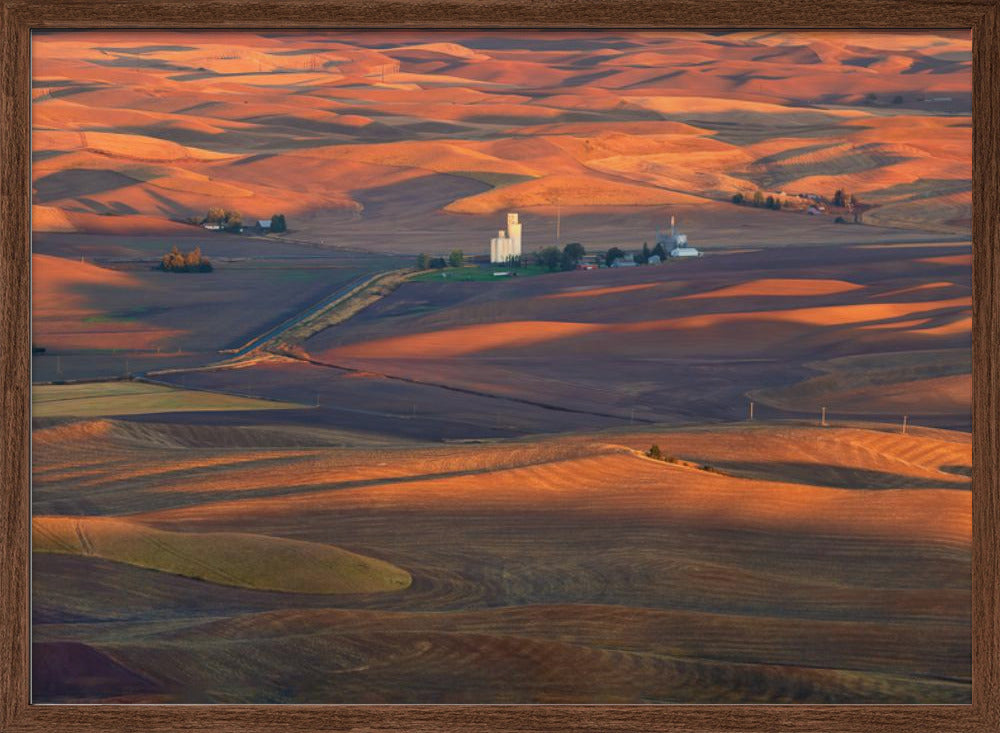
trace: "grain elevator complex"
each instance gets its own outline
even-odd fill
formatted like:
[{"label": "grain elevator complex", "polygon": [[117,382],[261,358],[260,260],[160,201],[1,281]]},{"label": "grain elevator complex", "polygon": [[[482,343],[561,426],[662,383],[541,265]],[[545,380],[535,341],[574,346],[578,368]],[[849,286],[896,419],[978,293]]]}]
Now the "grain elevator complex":
[{"label": "grain elevator complex", "polygon": [[491,239],[490,246],[490,263],[507,263],[513,258],[520,257],[522,253],[521,236],[521,223],[518,222],[518,213],[507,213],[507,230],[500,230],[497,237]]}]

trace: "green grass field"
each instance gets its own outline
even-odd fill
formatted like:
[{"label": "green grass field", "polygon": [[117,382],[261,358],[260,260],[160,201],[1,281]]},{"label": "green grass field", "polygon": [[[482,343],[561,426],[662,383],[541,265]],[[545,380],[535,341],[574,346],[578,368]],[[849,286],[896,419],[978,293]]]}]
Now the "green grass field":
[{"label": "green grass field", "polygon": [[[435,269],[422,272],[409,278],[413,281],[420,282],[447,280],[459,282],[476,281],[504,281],[510,279],[517,273],[516,277],[527,277],[545,274],[552,274],[546,268],[536,265],[531,265],[519,269],[499,268],[472,266],[467,266],[460,268],[446,268],[442,270]],[[494,272],[512,272],[511,276],[503,277],[494,276]]]},{"label": "green grass field", "polygon": [[58,385],[37,385],[32,388],[32,417],[89,417],[176,412],[286,409],[302,407],[293,403],[264,400],[136,382],[116,381]]}]

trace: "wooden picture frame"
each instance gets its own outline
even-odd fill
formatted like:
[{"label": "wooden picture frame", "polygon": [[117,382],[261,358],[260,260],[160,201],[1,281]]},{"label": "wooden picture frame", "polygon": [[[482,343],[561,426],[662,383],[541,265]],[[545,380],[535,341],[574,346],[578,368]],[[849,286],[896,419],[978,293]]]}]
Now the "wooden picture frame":
[{"label": "wooden picture frame", "polygon": [[[0,422],[2,426],[0,488],[0,731],[361,730],[452,731],[576,730],[613,731],[788,731],[985,733],[1000,730],[1000,355],[996,347],[1000,314],[998,258],[1000,233],[1000,0],[817,0],[775,0],[766,4],[712,0],[415,0],[411,2],[384,0],[261,0],[159,0],[119,2],[96,0],[0,0],[0,60],[2,64],[0,208],[0,311],[4,337],[0,345]],[[393,706],[29,705],[30,353],[30,46],[32,30],[99,28],[119,29],[402,28],[747,28],[764,26],[777,29],[972,29],[973,52],[973,645],[972,704],[968,706],[775,706],[765,705],[591,706],[545,705]]]}]

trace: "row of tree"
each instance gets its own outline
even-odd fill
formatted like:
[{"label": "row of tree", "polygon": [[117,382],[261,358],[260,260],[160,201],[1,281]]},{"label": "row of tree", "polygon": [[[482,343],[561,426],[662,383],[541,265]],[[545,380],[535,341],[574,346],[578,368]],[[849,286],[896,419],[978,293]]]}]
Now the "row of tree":
[{"label": "row of tree", "polygon": [[205,216],[200,223],[205,224],[217,224],[228,230],[239,230],[242,226],[242,217],[239,211],[233,210],[228,210],[221,207],[210,207]]},{"label": "row of tree", "polygon": [[[730,199],[734,204],[779,210],[784,206],[790,206],[790,202],[778,198],[772,195],[765,196],[761,191],[756,191],[751,198],[739,193],[734,194]],[[836,189],[831,202],[833,206],[853,210],[860,203],[854,194],[850,194],[841,189]]]},{"label": "row of tree", "polygon": [[782,200],[777,198],[772,195],[765,196],[761,191],[756,191],[752,197],[746,197],[741,193],[734,194],[731,199],[734,204],[741,205],[746,205],[758,208],[765,208],[779,211],[782,207]]},{"label": "row of tree", "polygon": [[832,202],[834,206],[853,209],[859,202],[855,195],[846,193],[843,189],[837,189],[834,194]]},{"label": "row of tree", "polygon": [[416,261],[416,266],[418,270],[437,269],[443,269],[450,266],[455,268],[463,266],[464,260],[464,253],[457,249],[452,251],[447,259],[440,257],[430,257],[425,253],[418,254]]},{"label": "row of tree", "polygon": [[566,271],[575,269],[582,260],[586,253],[585,249],[582,244],[574,242],[564,246],[562,250],[555,246],[550,246],[537,251],[534,256],[536,264],[545,268],[551,272],[561,270]]},{"label": "row of tree", "polygon": [[[192,217],[186,221],[198,225],[211,224],[218,225],[226,231],[239,231],[243,225],[242,215],[239,211],[226,209],[222,207],[210,207],[204,217]],[[284,214],[272,214],[270,231],[274,233],[281,233],[287,231],[286,219]]]},{"label": "row of tree", "polygon": [[183,254],[175,245],[169,253],[164,254],[159,265],[160,270],[168,272],[211,272],[213,267],[209,259],[203,256],[198,246],[189,252]]}]

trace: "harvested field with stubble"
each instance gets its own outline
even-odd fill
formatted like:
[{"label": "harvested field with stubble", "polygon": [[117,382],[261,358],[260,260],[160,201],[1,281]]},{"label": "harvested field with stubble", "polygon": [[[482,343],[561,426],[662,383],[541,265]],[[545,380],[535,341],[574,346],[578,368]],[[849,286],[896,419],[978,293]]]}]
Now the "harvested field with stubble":
[{"label": "harvested field with stubble", "polygon": [[[318,332],[303,347],[315,364],[354,370],[407,384],[436,385],[442,393],[456,389],[493,397],[496,402],[534,402],[563,412],[568,430],[579,412],[601,418],[609,428],[619,421],[686,422],[744,419],[749,399],[756,401],[759,417],[817,416],[822,406],[838,417],[901,420],[905,414],[917,424],[970,429],[970,336],[971,280],[966,243],[939,244],[940,255],[921,245],[878,248],[796,248],[744,252],[625,270],[576,271],[491,283],[410,282],[339,327]],[[275,387],[274,395],[287,399],[294,393]]]},{"label": "harvested field with stubble", "polygon": [[126,381],[88,382],[76,384],[42,385],[35,386],[32,391],[32,415],[37,418],[117,416],[135,414],[154,414],[176,412],[194,412],[247,411],[300,408],[301,405],[271,400],[254,399],[242,396],[181,389],[163,385]]},{"label": "harvested field with stubble", "polygon": [[[215,237],[147,238],[100,237],[76,234],[37,234],[32,258],[33,312],[33,344],[46,350],[33,359],[35,381],[120,377],[129,373],[204,365],[222,360],[224,350],[237,348],[351,283],[396,261],[390,258],[317,249],[270,239],[220,234]],[[185,252],[199,246],[215,269],[207,273],[170,273],[153,269],[174,243]]]},{"label": "harvested field with stubble", "polygon": [[366,593],[403,590],[412,581],[407,573],[389,564],[326,545],[235,532],[191,533],[156,530],[130,521],[106,517],[36,516],[32,520],[33,552],[75,555],[98,558],[223,585],[282,592],[322,594]]},{"label": "harvested field with stubble", "polygon": [[[207,702],[876,702],[967,702],[969,694],[969,545],[971,528],[968,436],[942,430],[902,436],[883,429],[732,425],[709,429],[645,429],[486,444],[331,447],[322,443],[279,448],[281,431],[217,427],[203,433],[205,447],[185,448],[191,436],[170,424],[107,422],[49,426],[36,434],[36,512],[42,521],[102,523],[212,543],[235,532],[265,541],[332,546],[391,563],[413,578],[406,590],[333,596],[263,592],[136,568],[107,553],[35,556],[35,642],[81,643],[115,660],[156,690],[134,698]],[[151,470],[141,458],[144,444],[175,458],[176,468]],[[639,452],[652,442],[698,469],[652,460]],[[232,550],[224,558],[233,574],[249,570]],[[214,443],[255,445],[253,449],[210,448]],[[261,675],[280,681],[262,692]],[[61,450],[73,434],[72,455]],[[85,572],[94,582],[72,582]],[[47,521],[48,512],[70,516]]]}]

